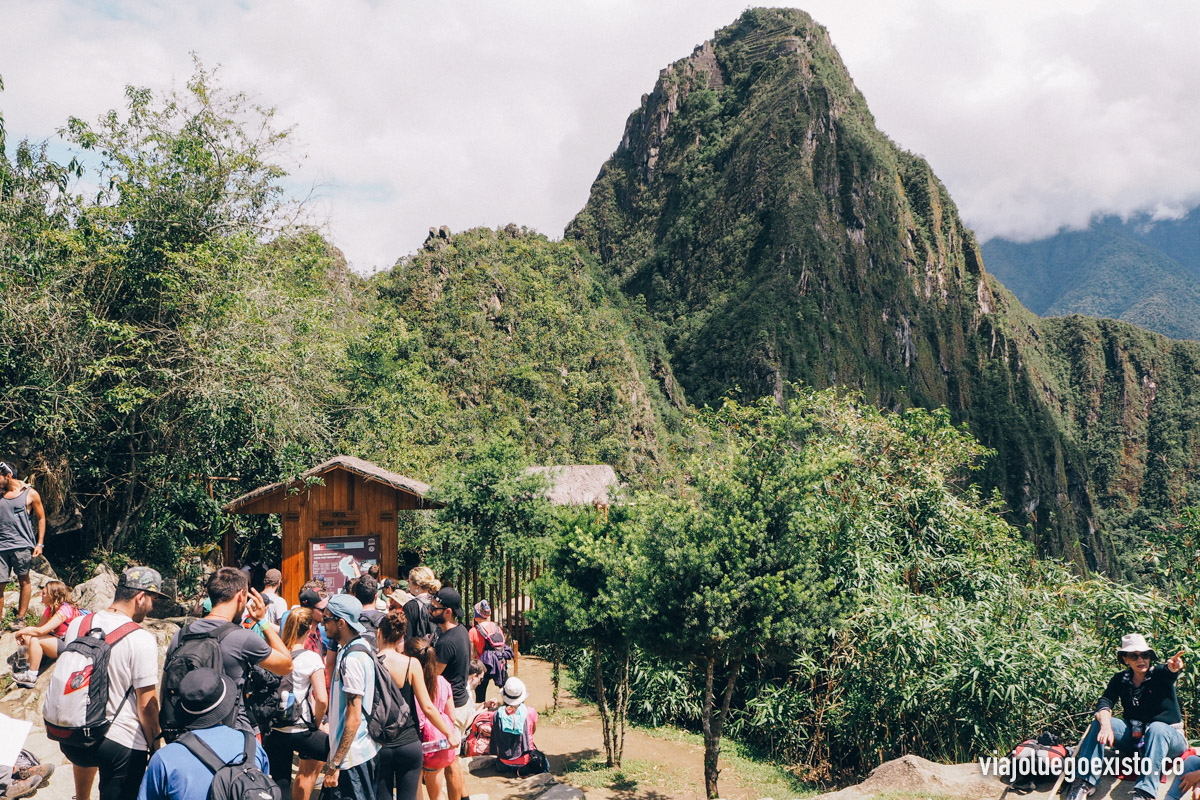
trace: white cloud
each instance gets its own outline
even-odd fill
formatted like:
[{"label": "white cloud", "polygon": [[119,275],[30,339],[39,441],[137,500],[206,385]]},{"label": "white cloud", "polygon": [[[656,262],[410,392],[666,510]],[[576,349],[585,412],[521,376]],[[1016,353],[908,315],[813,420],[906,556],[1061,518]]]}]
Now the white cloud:
[{"label": "white cloud", "polygon": [[[281,119],[297,127],[294,151],[307,154],[293,174],[294,186],[318,186],[317,210],[356,268],[370,272],[417,248],[429,226],[526,224],[556,237],[582,205],[595,174],[618,142],[626,119],[662,68],[735,19],[747,4],[725,0],[576,0],[572,2],[468,0],[453,3],[286,0],[157,4],[120,0],[103,3],[19,0],[5,6],[10,24],[0,28],[0,70],[7,87],[0,99],[10,133],[48,137],[71,115],[90,118],[121,104],[125,83],[164,88],[191,74],[190,50],[222,68],[224,83],[279,108]],[[1165,0],[1137,11],[1111,0],[1012,1],[992,4],[923,0],[815,0],[805,8],[827,27],[882,128],[904,147],[926,155],[979,235],[1038,236],[1064,225],[1084,225],[1092,213],[1185,208],[1200,202],[1200,98],[1200,53],[1189,40],[1200,24],[1200,4]]]}]

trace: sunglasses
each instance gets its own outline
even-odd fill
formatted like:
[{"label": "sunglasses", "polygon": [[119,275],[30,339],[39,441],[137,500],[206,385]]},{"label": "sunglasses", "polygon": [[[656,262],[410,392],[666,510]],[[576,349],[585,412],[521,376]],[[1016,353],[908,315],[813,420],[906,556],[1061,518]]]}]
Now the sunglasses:
[{"label": "sunglasses", "polygon": [[1130,659],[1135,660],[1151,660],[1153,656],[1153,652],[1141,652],[1137,653],[1128,653],[1126,654]]},{"label": "sunglasses", "polygon": [[437,606],[431,604],[430,609],[431,612],[436,611],[444,611],[449,607],[441,606]]}]

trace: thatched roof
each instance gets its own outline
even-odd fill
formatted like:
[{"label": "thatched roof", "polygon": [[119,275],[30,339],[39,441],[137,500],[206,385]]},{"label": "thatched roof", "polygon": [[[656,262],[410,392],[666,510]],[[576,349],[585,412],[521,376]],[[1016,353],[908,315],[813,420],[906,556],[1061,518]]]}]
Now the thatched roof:
[{"label": "thatched roof", "polygon": [[[275,492],[302,485],[306,478],[320,476],[334,469],[341,469],[369,480],[383,483],[397,490],[425,499],[431,488],[428,484],[382,468],[370,462],[352,456],[338,455],[306,471],[295,479],[263,486],[237,498],[224,506],[223,510],[227,513],[233,513],[259,499]],[[440,505],[430,501],[426,501],[431,508]]]},{"label": "thatched roof", "polygon": [[616,473],[610,465],[593,465],[537,466],[527,468],[526,473],[544,475],[548,485],[545,495],[554,505],[610,505],[619,483]]}]

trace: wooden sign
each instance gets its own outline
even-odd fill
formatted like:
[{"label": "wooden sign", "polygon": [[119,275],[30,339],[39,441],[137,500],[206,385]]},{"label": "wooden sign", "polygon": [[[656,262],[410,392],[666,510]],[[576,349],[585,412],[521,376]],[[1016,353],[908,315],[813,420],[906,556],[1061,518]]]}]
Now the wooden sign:
[{"label": "wooden sign", "polygon": [[361,511],[341,511],[321,510],[318,517],[318,526],[320,530],[326,531],[340,528],[353,529],[359,526],[361,519]]},{"label": "wooden sign", "polygon": [[287,512],[283,515],[285,521],[290,522],[298,522],[300,518],[299,512]]},{"label": "wooden sign", "polygon": [[379,517],[380,521],[385,522],[391,522],[395,521],[395,513],[390,511],[381,511]]}]

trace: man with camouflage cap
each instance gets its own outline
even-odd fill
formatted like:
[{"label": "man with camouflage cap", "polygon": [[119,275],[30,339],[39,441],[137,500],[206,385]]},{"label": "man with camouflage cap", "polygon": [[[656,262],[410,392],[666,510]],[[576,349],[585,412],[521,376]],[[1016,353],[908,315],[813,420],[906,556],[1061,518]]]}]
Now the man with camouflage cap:
[{"label": "man with camouflage cap", "polygon": [[[155,637],[146,629],[138,629],[121,638],[112,647],[108,665],[109,699],[106,718],[113,720],[105,739],[97,745],[88,747],[60,742],[61,750],[73,766],[76,798],[90,798],[92,785],[98,771],[100,800],[120,800],[136,797],[148,761],[150,746],[159,733],[157,684],[158,674],[158,649]],[[158,572],[148,567],[135,566],[126,569],[117,584],[113,602],[104,610],[76,618],[68,628],[64,642],[69,643],[87,631],[99,628],[106,636],[129,622],[141,623],[152,609],[156,597],[162,596],[162,578]]]}]

